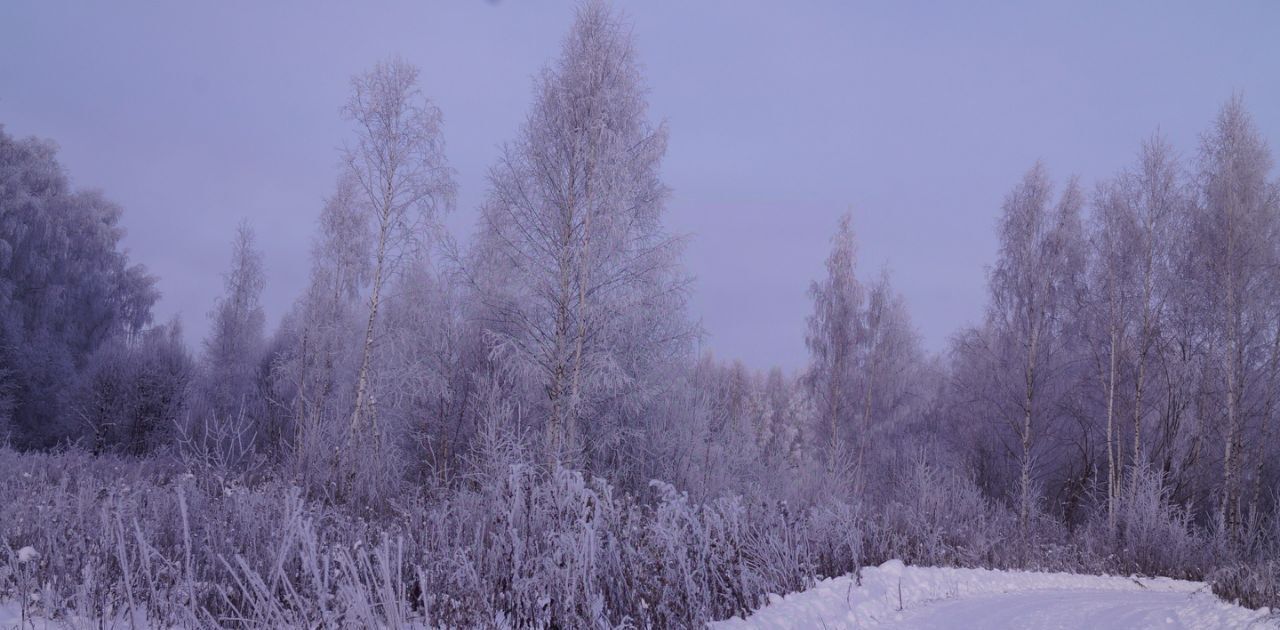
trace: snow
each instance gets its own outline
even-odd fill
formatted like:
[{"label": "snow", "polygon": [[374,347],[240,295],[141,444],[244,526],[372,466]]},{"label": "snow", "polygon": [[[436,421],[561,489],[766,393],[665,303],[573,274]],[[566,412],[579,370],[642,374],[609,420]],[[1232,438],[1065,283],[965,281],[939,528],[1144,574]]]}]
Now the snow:
[{"label": "snow", "polygon": [[[1255,611],[1218,600],[1204,583],[1158,578],[1153,579],[1028,572],[906,566],[895,559],[878,567],[863,568],[861,586],[854,576],[825,579],[804,592],[769,597],[772,602],[746,619],[736,618],[710,624],[710,630],[794,630],[816,628],[829,630],[871,628],[907,630],[959,629],[1122,629],[1151,628],[1172,630],[1209,629],[1280,629],[1280,615],[1271,615],[1267,609]],[[56,619],[26,619],[25,629],[99,627],[76,617]],[[17,601],[0,602],[0,630],[22,626],[21,609]],[[129,627],[128,619],[122,616],[114,626]]]},{"label": "snow", "polygon": [[25,563],[39,558],[40,554],[31,546],[24,546],[17,551],[17,560],[19,564]]},{"label": "snow", "polygon": [[157,628],[141,618],[131,619],[127,611],[118,611],[108,619],[90,619],[70,613],[51,618],[29,610],[24,619],[22,607],[18,601],[0,601],[0,630],[99,630],[103,628],[142,630]]},{"label": "snow", "polygon": [[1154,579],[1011,571],[903,566],[902,561],[894,560],[861,570],[861,586],[854,575],[822,580],[811,589],[783,597],[771,596],[771,603],[745,619],[737,618],[711,624],[713,630],[783,630],[809,628],[845,629],[868,628],[925,629],[1076,628],[1107,629],[1152,628],[1183,629],[1280,628],[1280,620],[1265,609],[1255,611],[1225,603],[1215,597],[1204,583],[1158,578]]},{"label": "snow", "polygon": [[52,620],[28,617],[24,619],[20,603],[9,601],[0,603],[0,630],[49,630],[82,627],[90,627],[89,624],[77,624],[68,622],[64,620]]}]

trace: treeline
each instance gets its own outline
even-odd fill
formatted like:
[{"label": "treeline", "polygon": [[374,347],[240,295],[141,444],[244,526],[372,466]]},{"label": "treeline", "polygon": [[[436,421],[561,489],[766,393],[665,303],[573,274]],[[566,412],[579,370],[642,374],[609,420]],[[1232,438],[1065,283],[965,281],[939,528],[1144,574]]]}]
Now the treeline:
[{"label": "treeline", "polygon": [[[669,191],[659,176],[668,130],[651,121],[630,28],[600,2],[582,6],[558,57],[536,79],[528,118],[494,164],[469,248],[458,247],[440,224],[457,192],[437,107],[420,91],[417,68],[396,57],[354,78],[343,113],[352,131],[314,233],[309,284],[276,330],[267,333],[260,301],[265,285],[260,247],[247,223],[238,229],[207,338],[197,352],[184,347],[179,322],[153,323],[154,280],[119,248],[118,208],[96,193],[74,191],[47,141],[0,139],[0,427],[19,450],[75,445],[99,453],[177,457],[210,491],[212,512],[226,486],[298,487],[309,504],[403,525],[419,551],[452,558],[458,566],[397,566],[407,581],[461,598],[493,596],[469,607],[451,599],[459,622],[500,609],[517,625],[580,624],[658,614],[635,595],[569,590],[539,605],[556,588],[627,565],[565,569],[564,558],[603,553],[596,535],[700,562],[681,577],[696,604],[668,609],[649,623],[687,623],[750,610],[771,590],[790,589],[890,554],[921,562],[1142,572],[1218,578],[1226,592],[1254,603],[1279,601],[1277,482],[1280,468],[1280,190],[1269,151],[1239,97],[1229,99],[1192,156],[1179,156],[1159,134],[1140,146],[1134,165],[1089,189],[1076,178],[1056,186],[1044,164],[1035,164],[1004,198],[985,319],[957,334],[941,356],[925,352],[889,275],[860,273],[851,216],[837,226],[824,276],[813,283],[806,340],[811,362],[800,374],[761,373],[694,352],[701,331],[688,312],[689,277],[679,263],[684,240],[662,225]],[[509,546],[516,517],[543,523],[522,534],[565,574],[554,588],[538,580],[539,565]],[[653,593],[672,593],[670,584],[625,573]],[[280,623],[306,606],[296,603],[260,618]],[[699,556],[710,542],[746,555]],[[293,579],[302,579],[308,560],[295,550]],[[223,591],[222,610],[250,604]],[[564,508],[543,514],[530,497]],[[519,582],[523,599],[502,604]],[[441,538],[415,529],[429,520]],[[440,582],[466,573],[474,582]]]},{"label": "treeline", "polygon": [[[210,333],[196,353],[182,347],[179,323],[152,326],[153,280],[118,249],[117,209],[97,196],[72,192],[48,142],[6,140],[5,244],[18,244],[6,277],[6,312],[21,322],[6,328],[6,430],[19,448],[49,448],[63,443],[143,455],[173,445],[185,456],[230,467],[289,471],[319,498],[379,502],[405,483],[450,484],[483,427],[492,422],[538,445],[540,461],[607,472],[639,488],[663,471],[670,429],[688,426],[693,392],[681,383],[693,370],[692,349],[699,332],[685,310],[689,279],[678,264],[683,240],[666,232],[662,220],[669,191],[658,176],[667,130],[648,121],[644,92],[627,29],[600,3],[582,9],[559,60],[539,76],[529,119],[489,173],[489,190],[471,246],[461,252],[439,222],[453,207],[456,184],[446,156],[441,111],[420,91],[417,68],[395,57],[352,79],[351,96],[342,111],[352,130],[332,192],[322,207],[313,244],[310,283],[275,331],[267,333],[260,301],[265,285],[261,251],[250,224],[242,223],[235,236],[222,293],[209,317]],[[61,242],[40,244],[26,232],[62,220],[84,224],[53,229]],[[50,356],[37,342],[56,346],[51,376],[35,369],[28,355]],[[22,275],[27,266],[42,268],[38,279]],[[26,175],[46,171],[51,184]]]},{"label": "treeline", "polygon": [[1276,504],[1280,455],[1280,398],[1280,182],[1272,178],[1272,156],[1238,95],[1225,104],[1190,159],[1180,158],[1158,133],[1143,144],[1131,166],[1088,191],[1073,178],[1056,195],[1046,168],[1038,163],[1006,197],[1000,224],[1000,255],[990,274],[989,312],[982,325],[960,332],[952,347],[951,394],[938,402],[955,430],[949,443],[968,455],[979,483],[990,493],[1014,497],[1024,529],[1035,510],[1047,510],[1071,528],[1104,511],[1110,528],[1131,491],[1128,482],[1137,471],[1154,470],[1167,484],[1168,502],[1191,509],[1196,519],[1236,538]]}]

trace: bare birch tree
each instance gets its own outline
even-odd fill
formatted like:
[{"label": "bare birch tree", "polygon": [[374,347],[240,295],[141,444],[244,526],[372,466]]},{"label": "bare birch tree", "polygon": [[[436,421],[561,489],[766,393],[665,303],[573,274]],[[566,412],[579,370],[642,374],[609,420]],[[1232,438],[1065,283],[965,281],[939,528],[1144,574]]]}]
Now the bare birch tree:
[{"label": "bare birch tree", "polygon": [[1147,394],[1157,354],[1163,351],[1162,324],[1171,281],[1169,263],[1175,228],[1185,205],[1178,165],[1167,142],[1157,134],[1143,144],[1137,165],[1100,184],[1093,208],[1091,288],[1096,309],[1095,352],[1098,380],[1102,384],[1107,466],[1108,523],[1113,527],[1125,461],[1119,406],[1129,405],[1131,426],[1128,464],[1138,466],[1145,462],[1143,434],[1150,405]]},{"label": "bare birch tree", "polygon": [[262,254],[256,245],[254,232],[247,222],[240,222],[233,244],[230,268],[224,277],[225,292],[210,315],[212,329],[204,344],[204,389],[207,411],[223,421],[257,413],[257,372],[264,347],[264,315],[260,301],[265,282]]},{"label": "bare birch tree", "polygon": [[1028,533],[1037,476],[1038,437],[1047,427],[1054,411],[1050,387],[1069,361],[1064,345],[1064,329],[1079,288],[1083,252],[1080,219],[1081,193],[1074,181],[1068,184],[1055,207],[1051,205],[1052,187],[1044,166],[1038,162],[1005,199],[1000,226],[1000,254],[990,276],[991,301],[988,319],[994,336],[996,360],[1018,368],[1017,415],[1006,418],[1016,437],[1018,513],[1020,528],[1024,536]]},{"label": "bare birch tree", "polygon": [[362,198],[360,204],[370,215],[373,228],[372,262],[368,315],[364,333],[351,424],[353,434],[361,432],[367,422],[378,440],[376,403],[369,389],[383,287],[404,257],[420,246],[440,215],[452,208],[456,187],[445,158],[440,110],[423,96],[418,85],[418,69],[400,58],[393,58],[352,79],[352,94],[342,113],[356,125],[356,141],[344,149],[344,160]]},{"label": "bare birch tree", "polygon": [[[645,392],[652,392],[651,372],[687,352],[693,329],[684,317],[685,281],[678,270],[680,240],[665,233],[661,221],[668,190],[659,177],[659,165],[666,148],[666,129],[648,122],[643,87],[628,28],[599,1],[582,6],[557,62],[536,81],[534,106],[517,140],[506,146],[498,163],[490,173],[490,196],[483,208],[476,255],[487,269],[482,293],[494,356],[537,391],[536,407],[545,411],[545,443],[550,459],[573,458],[587,448],[607,457],[625,443],[627,427],[618,410],[643,404]],[[585,428],[592,432],[585,442],[579,431]],[[587,415],[594,417],[591,426],[581,425]]]},{"label": "bare birch tree", "polygon": [[810,362],[802,381],[815,401],[819,434],[824,438],[829,472],[834,472],[841,463],[845,442],[853,439],[860,410],[859,399],[871,394],[858,387],[860,362],[858,354],[863,336],[862,314],[864,291],[856,276],[856,246],[850,213],[841,217],[836,233],[832,237],[831,251],[826,261],[826,277],[812,284],[809,292],[814,304],[813,311],[807,320],[806,344],[810,354]]},{"label": "bare birch tree", "polygon": [[1095,371],[1102,390],[1102,412],[1104,416],[1107,481],[1106,485],[1107,497],[1106,507],[1109,529],[1114,530],[1123,459],[1117,424],[1118,391],[1122,386],[1120,374],[1128,358],[1127,350],[1131,335],[1130,312],[1134,307],[1133,290],[1135,253],[1128,238],[1132,232],[1126,222],[1134,218],[1125,179],[1116,179],[1100,184],[1095,197],[1090,238],[1092,247],[1090,283],[1092,289],[1091,304],[1096,325],[1092,327]]},{"label": "bare birch tree", "polygon": [[859,482],[865,486],[869,482],[871,466],[890,464],[880,452],[887,452],[895,446],[893,438],[904,428],[908,415],[922,411],[916,404],[924,397],[925,379],[922,371],[924,360],[917,335],[902,297],[894,290],[887,270],[882,270],[878,279],[870,285],[862,318],[862,333],[858,354],[860,361],[859,376],[862,381],[861,422],[858,439],[857,468]]},{"label": "bare birch tree", "polygon": [[1260,388],[1254,376],[1257,355],[1265,346],[1269,330],[1267,308],[1270,302],[1268,293],[1276,288],[1274,270],[1278,207],[1276,189],[1268,180],[1273,158],[1238,95],[1227,102],[1221,111],[1212,130],[1202,138],[1199,159],[1198,197],[1193,229],[1204,295],[1208,302],[1207,330],[1214,343],[1216,364],[1221,371],[1223,421],[1223,487],[1221,509],[1228,535],[1235,536],[1240,528],[1245,428],[1250,418],[1258,415],[1252,405]]},{"label": "bare birch tree", "polygon": [[370,275],[372,239],[368,210],[362,206],[363,199],[354,177],[347,171],[339,177],[334,193],[326,199],[317,223],[317,233],[311,246],[311,272],[309,286],[282,327],[282,333],[291,322],[296,329],[289,348],[272,367],[275,394],[294,416],[297,432],[294,441],[294,462],[310,489],[325,487],[320,473],[332,472],[336,462],[333,457],[350,417],[363,345],[360,297],[366,289]]},{"label": "bare birch tree", "polygon": [[1138,167],[1126,174],[1131,197],[1130,205],[1135,219],[1130,220],[1131,234],[1129,239],[1135,249],[1137,276],[1137,324],[1135,328],[1135,373],[1133,383],[1133,434],[1132,465],[1140,464],[1145,455],[1143,432],[1146,418],[1150,411],[1147,395],[1151,373],[1159,353],[1163,351],[1162,331],[1166,304],[1170,299],[1170,286],[1175,280],[1170,259],[1176,246],[1176,233],[1181,227],[1188,206],[1181,168],[1171,146],[1161,134],[1155,134],[1142,145]]}]

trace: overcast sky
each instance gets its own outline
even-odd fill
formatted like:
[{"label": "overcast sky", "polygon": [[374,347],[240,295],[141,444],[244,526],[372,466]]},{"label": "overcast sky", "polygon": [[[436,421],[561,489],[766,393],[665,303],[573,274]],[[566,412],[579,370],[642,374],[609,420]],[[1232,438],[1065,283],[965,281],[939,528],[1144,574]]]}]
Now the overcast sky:
[{"label": "overcast sky", "polygon": [[[692,234],[685,262],[697,281],[691,309],[709,332],[705,347],[755,367],[802,367],[808,284],[819,274],[838,215],[852,208],[865,277],[888,265],[929,350],[943,350],[954,330],[980,319],[985,301],[985,269],[993,261],[995,221],[1003,195],[1038,157],[1059,181],[1078,173],[1088,185],[1132,161],[1142,139],[1160,128],[1187,158],[1222,102],[1238,89],[1270,142],[1280,142],[1280,2],[1095,2],[1025,3],[672,1],[619,2],[631,21],[651,93],[651,115],[671,127],[664,174],[673,191],[667,219],[672,231]],[[497,147],[515,134],[529,106],[532,76],[557,53],[574,11],[568,2],[89,2],[13,1],[0,2],[0,122],[11,135],[54,138],[77,185],[102,189],[125,208],[126,246],[160,278],[159,321],[180,313],[193,341],[202,336],[226,266],[235,223],[247,216],[258,231],[269,273],[265,307],[272,327],[304,287],[315,218],[337,172],[337,149],[348,132],[339,114],[352,75],[395,52],[421,67],[424,91],[443,109],[449,159],[459,174],[459,205],[446,224],[463,241],[471,233]]]}]

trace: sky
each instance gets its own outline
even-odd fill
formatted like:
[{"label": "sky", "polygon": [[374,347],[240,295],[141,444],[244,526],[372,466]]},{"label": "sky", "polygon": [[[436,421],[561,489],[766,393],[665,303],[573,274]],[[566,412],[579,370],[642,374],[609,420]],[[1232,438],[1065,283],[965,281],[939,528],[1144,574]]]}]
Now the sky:
[{"label": "sky", "polygon": [[[987,270],[996,252],[995,226],[1003,196],[1038,158],[1060,183],[1077,174],[1087,188],[1133,161],[1143,139],[1160,130],[1188,161],[1223,101],[1240,91],[1265,137],[1280,143],[1280,2],[809,2],[648,0],[616,3],[630,22],[649,91],[651,117],[669,126],[670,142],[662,173],[672,191],[666,219],[670,231],[691,236],[684,262],[695,279],[690,309],[707,332],[702,348],[756,368],[802,368],[809,284],[818,277],[840,214],[852,211],[863,278],[888,269],[928,350],[943,352],[955,331],[982,320]],[[53,138],[76,186],[100,189],[124,208],[125,246],[160,279],[159,322],[179,314],[193,344],[206,332],[237,222],[246,217],[256,229],[267,269],[266,315],[274,326],[306,284],[316,217],[339,172],[338,150],[351,131],[339,114],[353,75],[396,53],[420,67],[423,91],[443,110],[448,157],[457,174],[459,204],[445,225],[465,245],[487,191],[487,170],[526,118],[534,75],[556,56],[573,17],[573,2],[442,1],[90,3],[17,0],[0,3],[0,123],[10,135]]]}]

